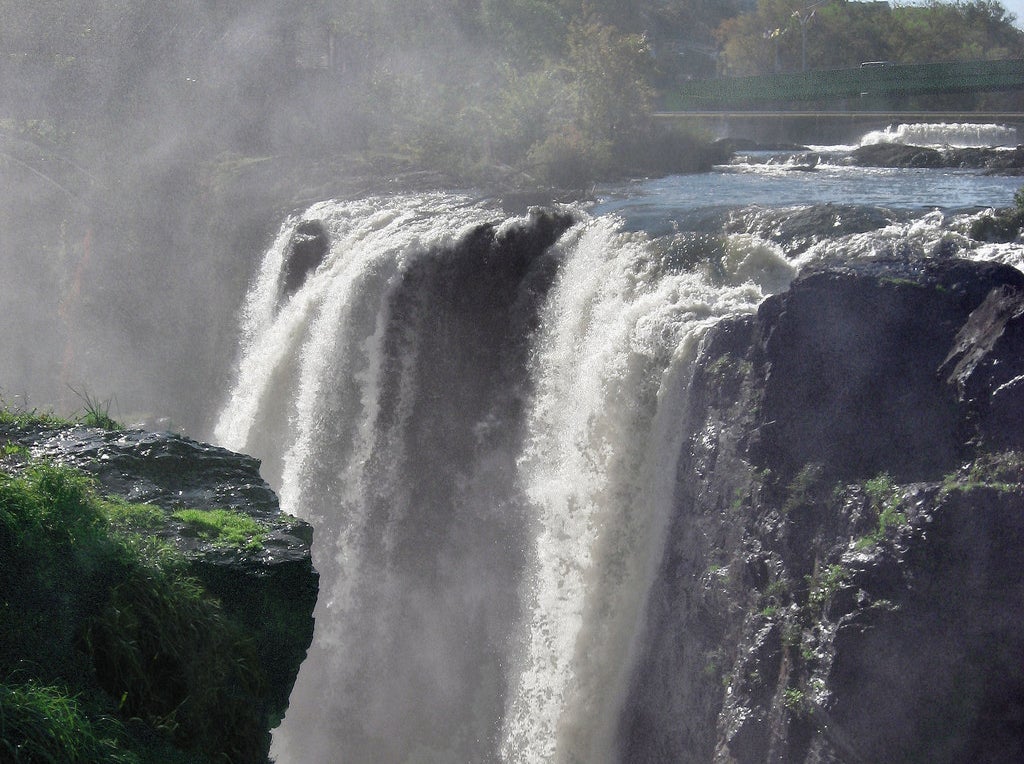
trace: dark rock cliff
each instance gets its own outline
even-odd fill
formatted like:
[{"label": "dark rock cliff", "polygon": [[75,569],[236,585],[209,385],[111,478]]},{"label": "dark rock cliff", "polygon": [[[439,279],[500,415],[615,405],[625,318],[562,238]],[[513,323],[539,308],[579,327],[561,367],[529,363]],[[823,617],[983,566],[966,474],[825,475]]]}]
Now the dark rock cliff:
[{"label": "dark rock cliff", "polygon": [[692,428],[677,473],[677,503],[665,556],[649,603],[648,630],[621,723],[622,757],[630,762],[1007,762],[1024,760],[1024,481],[1024,275],[1009,267],[947,259],[889,260],[834,264],[802,275],[786,293],[767,299],[755,316],[720,323],[704,340],[690,400]]},{"label": "dark rock cliff", "polygon": [[[269,730],[282,720],[299,667],[313,636],[313,610],[318,592],[318,575],[311,562],[312,529],[306,522],[281,513],[276,496],[259,474],[259,460],[172,434],[137,431],[108,431],[82,426],[52,426],[44,422],[26,425],[2,424],[0,430],[3,442],[27,449],[33,459],[74,467],[94,477],[100,494],[164,509],[163,517],[146,532],[167,541],[186,558],[188,570],[220,604],[224,612],[254,646],[260,674],[258,697],[245,703],[256,703],[255,716],[263,721],[262,741],[253,747],[263,752],[229,760],[266,761],[270,739]],[[171,514],[181,509],[230,510],[254,519],[259,527],[259,543],[234,544],[206,536],[189,523]],[[104,684],[102,667],[97,668],[99,683]]]}]

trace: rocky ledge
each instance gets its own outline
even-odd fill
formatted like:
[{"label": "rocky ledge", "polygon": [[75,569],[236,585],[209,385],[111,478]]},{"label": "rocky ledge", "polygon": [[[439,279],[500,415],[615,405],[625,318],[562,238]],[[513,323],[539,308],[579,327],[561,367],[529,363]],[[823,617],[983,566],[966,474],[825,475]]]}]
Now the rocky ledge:
[{"label": "rocky ledge", "polygon": [[1024,406],[1024,275],[1010,267],[951,259],[877,260],[827,266],[801,276],[787,292],[765,300],[756,315],[719,324],[705,339],[692,385],[689,439],[681,457],[667,552],[652,592],[647,636],[622,721],[623,759],[633,762],[1004,762],[1024,760]]},{"label": "rocky ledge", "polygon": [[[287,707],[291,689],[312,638],[314,607],[318,591],[318,575],[311,562],[312,527],[304,521],[281,513],[276,495],[259,475],[259,460],[176,435],[135,430],[115,431],[72,425],[55,425],[46,419],[8,422],[0,424],[0,442],[6,443],[4,471],[15,475],[29,463],[56,464],[74,468],[93,477],[98,495],[148,507],[144,535],[158,538],[172,546],[186,561],[187,570],[218,603],[217,608],[230,620],[232,631],[240,628],[243,642],[255,648],[257,676],[251,677],[256,694],[243,700],[256,719],[258,741],[244,753],[225,751],[213,757],[230,761],[267,761],[271,728],[279,723]],[[252,521],[246,525],[248,536],[243,540],[227,540],[192,520],[184,510],[214,510]],[[99,684],[125,701],[129,691],[110,686],[94,644],[90,644]],[[180,730],[174,734],[177,744],[189,750],[188,740],[180,741]],[[174,695],[172,686],[163,695]],[[152,661],[168,660],[157,655]]]},{"label": "rocky ledge", "polygon": [[949,147],[940,149],[889,143],[878,143],[859,147],[852,152],[852,160],[857,166],[899,168],[942,168],[983,169],[995,173],[1016,175],[1024,171],[1024,147],[1018,147],[1012,150],[1004,150],[989,148],[961,148]]}]

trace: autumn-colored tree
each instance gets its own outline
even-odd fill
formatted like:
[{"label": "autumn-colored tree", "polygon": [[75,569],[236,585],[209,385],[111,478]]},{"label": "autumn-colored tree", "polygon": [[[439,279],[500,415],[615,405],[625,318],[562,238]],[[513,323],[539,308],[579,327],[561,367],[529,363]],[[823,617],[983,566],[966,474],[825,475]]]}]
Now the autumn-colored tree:
[{"label": "autumn-colored tree", "polygon": [[1000,3],[988,0],[948,3],[935,0],[924,6],[900,5],[893,7],[886,3],[837,0],[814,2],[810,0],[758,0],[756,10],[730,19],[718,28],[718,37],[722,48],[725,73],[738,75],[800,70],[805,52],[808,68],[837,68],[855,66],[867,60],[888,60],[906,63],[924,63],[949,60],[994,59],[1018,56],[1024,52],[1024,33],[1014,27],[1011,18]]}]

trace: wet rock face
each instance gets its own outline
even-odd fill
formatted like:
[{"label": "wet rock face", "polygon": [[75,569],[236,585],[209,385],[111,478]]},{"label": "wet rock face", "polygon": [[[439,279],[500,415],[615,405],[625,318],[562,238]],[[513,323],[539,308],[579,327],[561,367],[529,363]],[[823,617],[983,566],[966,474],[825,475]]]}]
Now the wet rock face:
[{"label": "wet rock face", "polygon": [[73,427],[54,430],[41,429],[21,436],[18,440],[30,448],[35,456],[51,459],[93,474],[107,492],[140,503],[152,503],[165,508],[232,508],[263,516],[280,514],[277,497],[259,474],[260,463],[257,459],[169,433],[158,433],[139,430],[109,431],[85,427]]},{"label": "wet rock face", "polygon": [[861,261],[802,276],[786,293],[767,299],[759,310],[753,359],[763,378],[760,419],[752,455],[760,467],[773,470],[787,483],[807,462],[823,462],[837,478],[868,478],[884,470],[903,480],[933,479],[955,466],[962,444],[957,425],[961,415],[954,391],[936,374],[962,325],[991,290],[1005,284],[1024,286],[1024,275],[1010,267],[948,259],[894,260]]},{"label": "wet rock face", "polygon": [[285,296],[292,294],[302,286],[309,274],[321,264],[329,251],[329,236],[322,222],[313,220],[300,223],[296,228],[289,243],[283,289]]},{"label": "wet rock face", "polygon": [[809,206],[801,209],[767,209],[759,212],[757,219],[752,226],[745,220],[732,220],[725,223],[725,231],[732,233],[754,233],[780,246],[788,257],[796,257],[827,238],[837,238],[880,229],[907,217],[907,213],[860,205],[825,204]]},{"label": "wet rock face", "polygon": [[690,398],[691,433],[679,464],[676,507],[661,568],[648,605],[647,633],[621,721],[622,759],[634,762],[1003,762],[1024,760],[1024,642],[1018,625],[1024,617],[1024,459],[1020,449],[1024,411],[1021,273],[1001,266],[939,259],[838,263],[800,277],[788,292],[767,300],[756,316],[722,322],[704,340]]},{"label": "wet rock face", "polygon": [[120,497],[134,503],[149,503],[170,511],[182,509],[232,509],[249,515],[263,526],[266,534],[258,546],[247,548],[228,546],[201,538],[168,513],[164,527],[152,532],[175,546],[189,561],[192,573],[221,601],[226,613],[251,632],[267,681],[264,712],[270,726],[276,725],[283,716],[299,668],[312,639],[313,624],[312,613],[318,593],[318,576],[311,563],[312,528],[304,521],[281,513],[276,495],[258,473],[260,464],[256,459],[170,433],[155,433],[138,430],[108,431],[86,427],[50,427],[37,425],[26,428],[4,427],[0,435],[29,449],[34,458],[44,458],[83,470],[95,477],[103,494]]},{"label": "wet rock face", "polygon": [[993,290],[957,335],[954,346],[940,368],[940,373],[956,392],[958,401],[968,408],[970,434],[998,448],[1024,448],[1024,314],[1024,288],[1006,286]]},{"label": "wet rock face", "polygon": [[888,143],[882,143],[857,147],[851,154],[854,164],[861,166],[913,168],[936,168],[944,166],[942,153],[935,149],[930,148]]}]

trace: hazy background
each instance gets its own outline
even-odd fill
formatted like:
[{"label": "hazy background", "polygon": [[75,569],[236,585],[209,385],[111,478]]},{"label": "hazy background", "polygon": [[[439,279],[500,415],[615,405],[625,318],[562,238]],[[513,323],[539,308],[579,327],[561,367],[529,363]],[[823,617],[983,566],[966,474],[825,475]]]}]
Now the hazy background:
[{"label": "hazy background", "polygon": [[[659,94],[685,78],[798,67],[800,46],[792,12],[808,6],[801,0],[432,0],[414,3],[397,0],[78,0],[0,0],[0,359],[0,393],[7,404],[71,413],[82,405],[75,390],[112,403],[112,414],[130,422],[165,418],[203,437],[224,396],[236,352],[236,312],[259,256],[283,218],[299,206],[331,196],[440,186],[496,189],[550,187],[590,188],[595,180],[702,169],[711,161],[702,136],[660,133],[650,115]],[[999,18],[1003,5],[982,2],[930,5],[898,16],[879,3],[829,3],[820,7],[807,35],[809,67],[857,66],[862,60],[946,60],[951,57],[1015,57],[1024,53],[1022,34]],[[956,97],[958,107],[982,102],[969,95]],[[783,30],[779,38],[765,39],[769,28]]]}]

